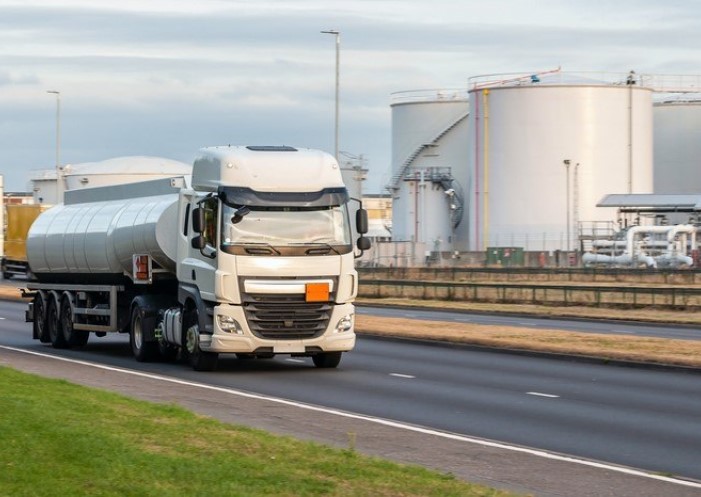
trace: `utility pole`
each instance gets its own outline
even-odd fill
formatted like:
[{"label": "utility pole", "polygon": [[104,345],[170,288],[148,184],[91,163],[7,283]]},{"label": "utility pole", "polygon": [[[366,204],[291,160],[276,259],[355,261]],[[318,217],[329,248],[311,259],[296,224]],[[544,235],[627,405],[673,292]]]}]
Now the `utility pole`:
[{"label": "utility pole", "polygon": [[339,158],[339,98],[340,76],[340,32],[337,30],[326,30],[320,32],[324,34],[330,34],[335,36],[335,125],[334,156],[338,162]]},{"label": "utility pole", "polygon": [[56,178],[57,183],[56,190],[56,203],[62,203],[62,177],[60,163],[60,92],[55,90],[47,90],[47,93],[56,95],[56,150],[55,154],[56,156],[55,160]]}]

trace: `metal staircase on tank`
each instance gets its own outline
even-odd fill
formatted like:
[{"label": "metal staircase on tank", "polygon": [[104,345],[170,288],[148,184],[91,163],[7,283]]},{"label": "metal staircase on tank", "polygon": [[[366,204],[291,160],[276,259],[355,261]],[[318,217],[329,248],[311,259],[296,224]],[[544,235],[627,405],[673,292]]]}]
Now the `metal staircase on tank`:
[{"label": "metal staircase on tank", "polygon": [[440,188],[440,189],[446,196],[447,202],[450,212],[450,220],[453,228],[457,228],[463,218],[464,204],[464,196],[462,187],[452,174],[451,167],[425,167],[418,171],[406,175],[402,180],[415,182],[419,184],[429,183]]},{"label": "metal staircase on tank", "polygon": [[437,142],[449,132],[468,117],[469,112],[462,115],[456,120],[438,134],[431,142],[422,144],[403,162],[401,167],[397,173],[392,177],[390,183],[386,188],[391,194],[393,198],[398,198],[399,185],[414,161],[426,148],[437,146]]}]

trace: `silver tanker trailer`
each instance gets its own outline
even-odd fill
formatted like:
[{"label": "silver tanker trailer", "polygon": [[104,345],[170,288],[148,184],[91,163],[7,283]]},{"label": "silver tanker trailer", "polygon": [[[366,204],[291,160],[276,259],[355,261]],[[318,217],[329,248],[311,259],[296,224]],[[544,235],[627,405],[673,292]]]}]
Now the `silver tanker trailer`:
[{"label": "silver tanker trailer", "polygon": [[220,353],[234,353],[243,358],[279,355],[310,356],[317,367],[337,367],[343,353],[355,345],[353,301],[357,293],[358,280],[353,259],[369,247],[366,212],[360,208],[355,220],[360,236],[354,245],[348,204],[351,200],[342,181],[340,169],[334,158],[320,151],[287,147],[223,147],[203,148],[194,163],[191,179],[183,176],[123,185],[68,191],[63,202],[40,215],[32,226],[27,238],[27,258],[36,280],[27,284],[33,298],[26,313],[26,320],[33,323],[33,337],[58,349],[86,345],[90,334],[129,333],[132,352],[139,362],[182,356],[197,370],[214,370]]}]

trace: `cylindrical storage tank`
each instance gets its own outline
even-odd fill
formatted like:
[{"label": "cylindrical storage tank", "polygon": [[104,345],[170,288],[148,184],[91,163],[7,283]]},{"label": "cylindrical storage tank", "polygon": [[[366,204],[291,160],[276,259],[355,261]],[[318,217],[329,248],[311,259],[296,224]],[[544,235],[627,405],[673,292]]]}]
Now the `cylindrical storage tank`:
[{"label": "cylindrical storage tank", "polygon": [[[175,271],[178,227],[178,193],[162,193],[163,189],[153,187],[153,195],[71,203],[69,194],[66,203],[55,206],[40,215],[32,225],[27,238],[27,258],[32,271],[40,281],[54,282],[68,281],[116,283],[132,272],[132,255],[137,254],[149,254],[156,265],[170,272]],[[137,185],[149,189],[154,182]],[[99,187],[96,192],[108,189]]]},{"label": "cylindrical storage tank", "polygon": [[55,169],[50,170],[38,170],[33,172],[34,174],[30,180],[34,203],[46,205],[54,205],[60,202],[57,190],[57,178]]},{"label": "cylindrical storage tank", "polygon": [[131,156],[127,157],[119,157],[101,161],[66,165],[63,172],[65,190],[71,190],[145,181],[161,178],[179,176],[190,176],[192,172],[192,166],[181,162],[165,158],[145,156]]},{"label": "cylindrical storage tank", "polygon": [[392,240],[397,241],[410,241],[421,245],[422,249],[416,254],[417,260],[422,259],[425,253],[452,250],[454,246],[454,232],[462,217],[462,193],[466,186],[468,166],[467,119],[469,107],[467,90],[422,90],[394,93],[391,100],[392,118],[392,168],[389,189],[393,196],[392,215]]},{"label": "cylindrical storage tank", "polygon": [[652,89],[641,86],[635,78],[627,84],[625,75],[604,81],[563,73],[548,77],[535,75],[522,78],[492,78],[488,81],[471,79],[469,128],[470,156],[470,186],[467,205],[468,221],[463,223],[458,238],[467,242],[471,250],[484,250],[488,247],[508,246],[540,251],[579,249],[578,240],[590,229],[613,229],[617,211],[595,206],[605,195],[615,193],[652,193]]},{"label": "cylindrical storage tank", "polygon": [[701,194],[701,95],[690,95],[684,97],[668,98],[654,104],[653,114],[654,126],[654,193],[661,194]]}]

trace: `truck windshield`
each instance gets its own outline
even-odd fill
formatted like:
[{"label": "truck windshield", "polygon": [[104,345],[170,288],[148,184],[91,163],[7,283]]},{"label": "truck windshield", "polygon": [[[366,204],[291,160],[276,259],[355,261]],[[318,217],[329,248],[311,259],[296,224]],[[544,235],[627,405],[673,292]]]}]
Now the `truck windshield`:
[{"label": "truck windshield", "polygon": [[308,208],[302,207],[248,207],[245,214],[236,216],[238,208],[223,204],[221,239],[222,250],[229,253],[253,255],[324,255],[348,253],[352,250],[352,245],[348,213],[346,205]]}]

